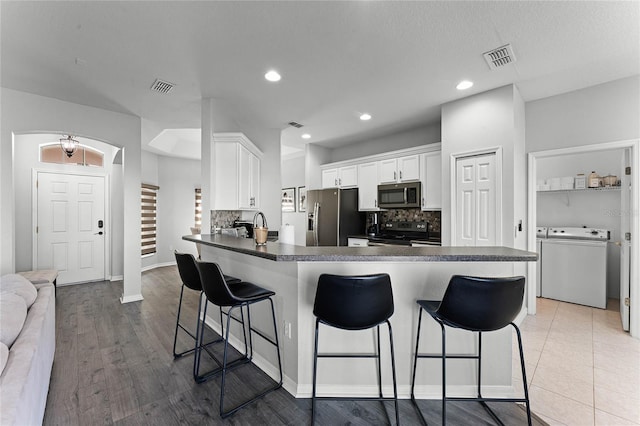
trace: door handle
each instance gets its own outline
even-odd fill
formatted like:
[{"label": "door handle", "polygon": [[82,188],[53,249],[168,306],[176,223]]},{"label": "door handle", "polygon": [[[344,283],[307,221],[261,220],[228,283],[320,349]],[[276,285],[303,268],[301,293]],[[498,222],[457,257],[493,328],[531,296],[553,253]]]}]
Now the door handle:
[{"label": "door handle", "polygon": [[103,231],[99,231],[98,233],[94,233],[94,235],[103,235]]}]

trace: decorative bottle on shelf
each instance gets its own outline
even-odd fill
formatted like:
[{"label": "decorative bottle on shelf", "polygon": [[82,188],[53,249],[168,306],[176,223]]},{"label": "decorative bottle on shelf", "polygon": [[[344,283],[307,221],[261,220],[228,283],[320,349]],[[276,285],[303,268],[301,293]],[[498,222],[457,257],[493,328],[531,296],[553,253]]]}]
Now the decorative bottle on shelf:
[{"label": "decorative bottle on shelf", "polygon": [[600,176],[594,171],[593,171],[589,174],[588,179],[588,188],[598,188],[600,185]]}]

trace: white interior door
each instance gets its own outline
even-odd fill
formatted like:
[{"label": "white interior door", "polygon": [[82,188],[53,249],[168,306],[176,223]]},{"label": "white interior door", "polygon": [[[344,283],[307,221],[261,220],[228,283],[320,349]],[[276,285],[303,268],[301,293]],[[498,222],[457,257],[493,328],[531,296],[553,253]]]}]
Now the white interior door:
[{"label": "white interior door", "polygon": [[105,278],[105,181],[103,176],[92,176],[38,172],[37,177],[37,216],[36,230],[37,234],[36,265],[37,269],[55,269],[59,271],[57,282],[63,284],[102,280]]},{"label": "white interior door", "polygon": [[461,158],[456,161],[456,245],[463,246],[493,246],[496,242],[496,177],[495,154],[489,154],[480,156]]},{"label": "white interior door", "polygon": [[[625,238],[626,233],[631,233],[631,212],[632,182],[631,175],[622,174],[621,181],[621,228],[620,275],[620,313],[623,330],[629,331],[630,315],[630,309],[629,305],[630,295],[630,271],[631,249],[630,240]],[[631,166],[631,154],[630,149],[626,149],[623,158],[623,170]]]}]

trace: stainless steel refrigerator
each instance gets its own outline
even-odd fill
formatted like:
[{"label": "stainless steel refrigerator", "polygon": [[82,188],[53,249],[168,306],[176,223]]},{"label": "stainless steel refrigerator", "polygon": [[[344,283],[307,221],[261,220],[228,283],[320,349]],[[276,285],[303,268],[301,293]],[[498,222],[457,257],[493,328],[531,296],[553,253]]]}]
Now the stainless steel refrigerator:
[{"label": "stainless steel refrigerator", "polygon": [[306,246],[347,246],[347,236],[352,235],[361,235],[365,234],[366,221],[365,214],[358,211],[358,189],[344,189],[333,188],[320,190],[311,190],[307,192],[307,205],[308,213],[306,233]]}]

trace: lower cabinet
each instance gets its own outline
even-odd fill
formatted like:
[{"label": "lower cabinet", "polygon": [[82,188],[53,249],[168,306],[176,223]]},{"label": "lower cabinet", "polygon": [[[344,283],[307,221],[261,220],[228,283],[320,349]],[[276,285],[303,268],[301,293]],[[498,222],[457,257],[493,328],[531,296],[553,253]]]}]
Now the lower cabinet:
[{"label": "lower cabinet", "polygon": [[348,247],[367,247],[368,245],[368,239],[362,238],[348,238]]}]

